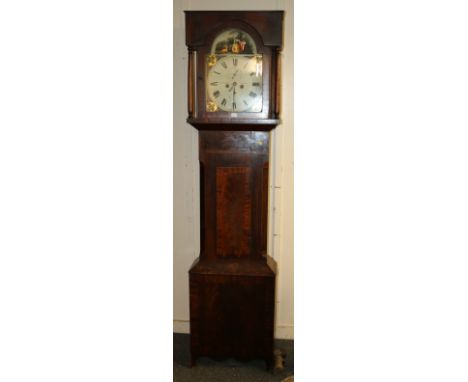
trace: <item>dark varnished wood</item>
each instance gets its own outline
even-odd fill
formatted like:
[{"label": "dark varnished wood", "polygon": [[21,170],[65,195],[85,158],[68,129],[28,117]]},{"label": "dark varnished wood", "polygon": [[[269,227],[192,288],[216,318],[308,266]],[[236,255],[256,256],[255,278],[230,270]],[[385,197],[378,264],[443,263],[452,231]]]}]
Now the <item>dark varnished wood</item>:
[{"label": "dark varnished wood", "polygon": [[220,257],[241,257],[250,255],[252,238],[251,233],[252,219],[251,168],[242,166],[224,167],[216,167],[216,255]]},{"label": "dark varnished wood", "polygon": [[[258,129],[266,131],[270,130],[278,124],[279,109],[278,72],[279,51],[281,50],[283,41],[282,30],[283,11],[186,11],[186,44],[189,50],[195,58],[193,63],[189,62],[189,70],[195,70],[195,76],[189,76],[188,90],[193,93],[193,89],[196,89],[193,101],[194,109],[187,121],[198,129],[214,129],[216,125],[223,130],[222,125],[230,125],[230,129],[249,130],[245,125],[259,125]],[[206,112],[205,65],[205,58],[210,51],[214,39],[221,31],[230,28],[238,28],[250,34],[257,46],[257,52],[263,56],[263,71],[262,110],[258,112],[244,112],[234,113],[221,111],[213,112]],[[253,130],[258,130],[254,126]]]},{"label": "dark varnished wood", "polygon": [[262,192],[259,196],[261,200],[261,214],[259,214],[260,222],[260,232],[261,252],[266,254],[267,248],[267,232],[268,210],[268,196],[269,174],[269,169],[268,162],[265,162],[262,171]]},{"label": "dark varnished wood", "polygon": [[241,360],[256,359],[264,359],[267,365],[271,365],[273,360],[275,279],[276,265],[270,256],[268,261],[249,261],[237,259],[227,259],[219,261],[198,261],[193,265],[189,275],[190,289],[190,308],[191,354],[192,364],[196,364],[197,357],[206,356],[217,358],[233,357]]},{"label": "dark varnished wood", "polygon": [[257,259],[251,258],[247,259],[243,258],[225,258],[213,260],[202,260],[200,257],[195,260],[191,267],[190,273],[229,275],[257,276],[272,277],[276,274],[277,264],[271,256],[264,255],[261,259]]},{"label": "dark varnished wood", "polygon": [[193,51],[189,51],[188,64],[188,92],[187,101],[189,118],[192,118],[194,116],[195,102],[195,94],[194,83],[195,81],[193,80],[195,75],[194,62],[194,53]]},{"label": "dark varnished wood", "polygon": [[187,117],[187,122],[199,130],[214,130],[218,131],[222,130],[227,131],[231,131],[235,130],[240,131],[270,131],[276,127],[281,122],[280,119],[267,119],[257,120],[245,118],[241,120],[233,118],[227,119],[220,119],[212,118],[209,120],[200,121],[199,119]]},{"label": "dark varnished wood", "polygon": [[199,158],[203,172],[203,212],[204,220],[203,224],[202,257],[209,259],[220,257],[235,257],[244,256],[261,257],[262,252],[265,248],[267,219],[264,209],[268,198],[268,183],[264,178],[268,171],[269,133],[265,132],[223,131],[199,131]]},{"label": "dark varnished wood", "polygon": [[199,356],[223,357],[235,357],[241,359],[264,359],[269,366],[273,358],[274,322],[274,300],[276,264],[270,256],[266,255],[268,186],[269,133],[260,131],[199,131],[199,156],[201,172],[201,211],[202,221],[200,258],[194,263],[189,272],[190,284],[191,349],[193,364]]},{"label": "dark varnished wood", "polygon": [[232,24],[232,22],[240,21],[244,23],[255,27],[262,37],[262,41],[265,46],[282,46],[283,36],[282,29],[283,11],[185,11],[186,17],[186,42],[188,46],[196,47],[207,44],[206,38],[209,37],[211,32]]},{"label": "dark varnished wood", "polygon": [[281,70],[281,60],[280,55],[279,48],[277,48],[272,50],[272,68],[271,85],[270,90],[271,88],[271,94],[270,96],[272,100],[273,108],[272,115],[274,118],[278,118],[280,111],[281,93],[280,95],[281,74],[280,76]]},{"label": "dark varnished wood", "polygon": [[[191,353],[192,366],[201,355],[217,358],[234,357],[242,360],[262,358],[271,366],[273,357],[276,263],[267,253],[268,185],[270,138],[269,132],[279,124],[279,55],[282,45],[282,11],[186,11],[186,41],[189,51],[188,122],[199,130],[200,192],[200,256],[189,270]],[[257,46],[257,52],[263,55],[263,102],[261,112],[249,113],[207,112],[205,96],[205,57],[218,33],[228,28],[239,28],[250,34]]]}]

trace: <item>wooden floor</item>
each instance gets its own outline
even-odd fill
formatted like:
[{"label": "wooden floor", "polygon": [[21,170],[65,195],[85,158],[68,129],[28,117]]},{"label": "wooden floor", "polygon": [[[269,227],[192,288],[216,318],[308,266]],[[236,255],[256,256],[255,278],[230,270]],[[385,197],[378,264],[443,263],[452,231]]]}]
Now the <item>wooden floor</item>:
[{"label": "wooden floor", "polygon": [[275,348],[280,350],[286,355],[285,362],[285,366],[283,370],[275,374],[265,370],[265,362],[261,360],[248,362],[241,362],[231,359],[221,361],[217,361],[203,357],[198,360],[196,367],[190,369],[189,335],[174,333],[173,338],[173,382],[180,382],[269,382],[279,382],[294,373],[294,348],[292,340],[275,340]]}]

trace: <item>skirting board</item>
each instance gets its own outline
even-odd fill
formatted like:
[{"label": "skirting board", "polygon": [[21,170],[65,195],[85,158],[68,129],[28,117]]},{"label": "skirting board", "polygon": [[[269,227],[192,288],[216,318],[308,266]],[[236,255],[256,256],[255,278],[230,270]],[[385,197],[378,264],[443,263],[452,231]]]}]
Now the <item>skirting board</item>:
[{"label": "skirting board", "polygon": [[[290,340],[294,339],[294,325],[280,325],[276,326],[275,333],[275,338],[280,339],[290,339]],[[189,321],[185,320],[173,320],[173,333],[182,333],[186,334],[190,333],[190,328]]]}]

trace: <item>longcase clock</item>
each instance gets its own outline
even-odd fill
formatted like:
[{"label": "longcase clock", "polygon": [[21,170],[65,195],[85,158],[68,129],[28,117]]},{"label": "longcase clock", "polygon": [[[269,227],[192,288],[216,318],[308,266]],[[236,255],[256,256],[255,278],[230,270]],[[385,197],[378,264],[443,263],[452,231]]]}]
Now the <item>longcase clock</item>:
[{"label": "longcase clock", "polygon": [[200,255],[189,270],[190,307],[191,360],[193,366],[200,355],[216,358],[234,357],[243,360],[263,358],[270,367],[273,360],[276,264],[267,252],[268,181],[270,142],[270,131],[279,124],[279,53],[282,47],[283,11],[186,11],[186,44],[188,48],[188,122],[199,130],[201,245]]}]

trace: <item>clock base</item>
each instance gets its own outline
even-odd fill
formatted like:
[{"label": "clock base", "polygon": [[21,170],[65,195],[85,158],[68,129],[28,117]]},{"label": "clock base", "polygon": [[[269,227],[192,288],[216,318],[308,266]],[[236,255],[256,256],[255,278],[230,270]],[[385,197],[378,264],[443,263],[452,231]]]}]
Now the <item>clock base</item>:
[{"label": "clock base", "polygon": [[193,367],[199,357],[209,357],[214,359],[233,358],[244,361],[256,359],[264,359],[268,368],[272,368],[274,355],[274,305],[276,270],[276,263],[269,255],[265,258],[256,260],[234,259],[211,261],[196,261],[189,272],[190,292],[190,318],[191,362]]}]

